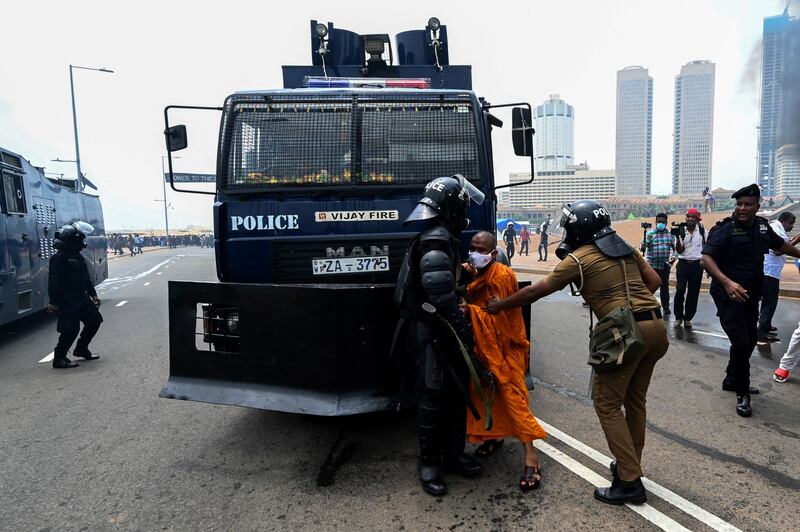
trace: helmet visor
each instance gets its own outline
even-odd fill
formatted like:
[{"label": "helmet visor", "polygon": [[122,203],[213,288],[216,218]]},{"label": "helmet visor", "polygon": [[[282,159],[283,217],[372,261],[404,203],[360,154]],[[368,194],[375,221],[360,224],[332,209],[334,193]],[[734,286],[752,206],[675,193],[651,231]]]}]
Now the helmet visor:
[{"label": "helmet visor", "polygon": [[403,223],[406,224],[414,221],[425,220],[431,219],[437,217],[440,213],[431,207],[423,203],[418,203],[416,206],[404,221]]},{"label": "helmet visor", "polygon": [[92,225],[82,221],[74,221],[71,225],[87,236],[93,233],[94,229]]},{"label": "helmet visor", "polygon": [[470,182],[460,174],[457,174],[452,177],[458,180],[461,188],[459,195],[462,199],[469,198],[470,202],[474,202],[478,205],[482,205],[485,199],[485,194],[482,192]]},{"label": "helmet visor", "polygon": [[[571,209],[569,204],[565,203],[562,206],[562,215],[559,220],[558,226],[565,228],[568,222],[570,222],[571,217],[573,217]],[[565,235],[566,237],[566,232]]]}]

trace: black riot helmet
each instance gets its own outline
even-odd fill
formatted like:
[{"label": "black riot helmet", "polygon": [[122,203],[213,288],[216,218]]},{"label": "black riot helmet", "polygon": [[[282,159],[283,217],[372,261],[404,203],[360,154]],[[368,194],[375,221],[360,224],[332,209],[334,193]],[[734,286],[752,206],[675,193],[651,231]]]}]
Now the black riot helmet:
[{"label": "black riot helmet", "polygon": [[85,240],[87,235],[91,234],[95,229],[89,224],[82,221],[76,221],[62,226],[55,234],[54,246],[58,249],[66,251],[79,251],[87,246]]},{"label": "black riot helmet", "polygon": [[472,201],[479,205],[483,203],[485,195],[461,175],[457,174],[451,177],[439,177],[429,182],[426,186],[422,197],[415,208],[405,220],[404,224],[419,220],[426,220],[441,217],[453,228],[458,230],[465,229],[468,225],[469,221],[465,214]]},{"label": "black riot helmet", "polygon": [[564,235],[561,243],[556,250],[556,255],[562,260],[571,252],[586,244],[594,242],[600,250],[606,255],[614,258],[629,255],[633,250],[625,241],[621,239],[611,227],[610,215],[605,207],[593,200],[581,200],[571,204],[565,204],[562,209],[563,214],[559,225],[564,228]]}]

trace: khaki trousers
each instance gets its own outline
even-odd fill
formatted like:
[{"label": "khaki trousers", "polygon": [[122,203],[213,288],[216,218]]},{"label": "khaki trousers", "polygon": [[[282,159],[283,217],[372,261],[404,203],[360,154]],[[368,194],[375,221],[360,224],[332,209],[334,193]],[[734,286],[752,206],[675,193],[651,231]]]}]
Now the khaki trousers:
[{"label": "khaki trousers", "polygon": [[[631,481],[643,476],[641,465],[641,459],[645,441],[646,417],[646,395],[656,362],[666,354],[669,344],[663,319],[654,319],[637,323],[648,349],[639,359],[625,363],[622,368],[601,374],[596,374],[593,389],[595,409],[611,452],[616,459],[618,475],[622,480]],[[625,415],[621,410],[624,405]]]}]

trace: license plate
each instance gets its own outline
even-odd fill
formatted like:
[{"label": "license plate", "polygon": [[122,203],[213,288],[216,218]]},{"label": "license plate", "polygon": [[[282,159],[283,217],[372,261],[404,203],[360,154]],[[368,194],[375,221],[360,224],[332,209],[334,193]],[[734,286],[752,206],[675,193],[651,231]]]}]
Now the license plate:
[{"label": "license plate", "polygon": [[375,272],[378,271],[389,271],[389,259],[385,256],[377,256],[373,257],[355,257],[312,259],[313,275],[319,275]]}]

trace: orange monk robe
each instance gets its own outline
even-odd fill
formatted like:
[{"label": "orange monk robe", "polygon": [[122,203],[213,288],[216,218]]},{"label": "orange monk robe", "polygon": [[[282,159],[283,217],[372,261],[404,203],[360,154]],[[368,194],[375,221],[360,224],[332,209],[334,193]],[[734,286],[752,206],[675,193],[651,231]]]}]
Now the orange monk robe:
[{"label": "orange monk robe", "polygon": [[483,418],[476,421],[471,414],[467,413],[467,428],[468,440],[473,443],[479,443],[488,439],[500,439],[511,436],[525,442],[541,439],[547,435],[531,412],[528,402],[529,396],[524,377],[528,362],[530,345],[527,339],[521,308],[514,308],[503,311],[496,315],[491,315],[482,309],[493,296],[504,298],[518,291],[517,280],[512,270],[504,265],[496,262],[488,266],[485,272],[468,285],[469,309],[475,340],[475,352],[487,369],[493,373],[497,382],[494,405],[492,409],[493,425],[491,431],[484,428],[484,407],[472,382],[470,388],[471,398]]}]

